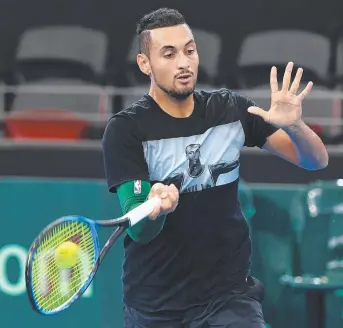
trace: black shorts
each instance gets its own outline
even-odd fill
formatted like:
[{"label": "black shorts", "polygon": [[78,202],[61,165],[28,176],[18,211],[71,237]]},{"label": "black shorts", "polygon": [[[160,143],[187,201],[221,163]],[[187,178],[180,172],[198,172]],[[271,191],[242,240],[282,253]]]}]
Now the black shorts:
[{"label": "black shorts", "polygon": [[196,307],[183,314],[176,319],[174,314],[168,318],[168,316],[156,313],[152,314],[143,313],[124,305],[124,328],[205,328],[209,327],[224,328],[264,328],[265,324],[262,311],[261,302],[263,298],[263,284],[255,278],[249,277],[246,284],[225,297],[213,301],[206,306]]}]

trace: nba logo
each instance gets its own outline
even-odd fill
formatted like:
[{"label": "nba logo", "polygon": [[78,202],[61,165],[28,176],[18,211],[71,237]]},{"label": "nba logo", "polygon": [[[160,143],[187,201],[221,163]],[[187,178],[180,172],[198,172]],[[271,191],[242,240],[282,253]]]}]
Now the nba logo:
[{"label": "nba logo", "polygon": [[140,194],[141,192],[141,180],[135,180],[134,183],[134,193],[136,194]]}]

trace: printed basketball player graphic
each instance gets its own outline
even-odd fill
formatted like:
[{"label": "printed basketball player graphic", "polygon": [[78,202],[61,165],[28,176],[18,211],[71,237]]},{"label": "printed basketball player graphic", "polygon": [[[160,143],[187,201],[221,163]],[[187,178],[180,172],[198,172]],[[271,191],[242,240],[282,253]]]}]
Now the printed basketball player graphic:
[{"label": "printed basketball player graphic", "polygon": [[181,193],[195,192],[214,187],[230,183],[238,179],[239,175],[239,154],[244,142],[244,133],[240,121],[209,128],[204,134],[185,137],[172,138],[156,140],[150,140],[143,143],[143,147],[145,156],[149,169],[150,176],[153,181],[161,181],[166,184],[173,184],[178,188]]},{"label": "printed basketball player graphic", "polygon": [[204,172],[205,166],[201,163],[200,158],[200,147],[202,147],[198,144],[192,144],[188,146],[187,146],[185,150],[187,158],[189,161],[189,167],[187,171],[188,175],[193,178],[197,178],[198,177]]},{"label": "printed basketball player graphic", "polygon": [[[218,180],[220,176],[230,172],[235,169],[239,166],[239,160],[236,160],[230,163],[224,161],[206,166],[201,161],[201,154],[200,150],[201,146],[200,144],[191,144],[186,147],[185,151],[188,162],[188,167],[186,172],[181,173],[174,176],[170,178],[165,181],[169,184],[173,183],[178,189],[187,192],[198,191],[213,187],[217,185]],[[197,184],[187,188],[188,189],[183,190],[184,182],[190,179],[195,179],[199,181]],[[204,173],[204,178],[200,180],[200,178]]]}]

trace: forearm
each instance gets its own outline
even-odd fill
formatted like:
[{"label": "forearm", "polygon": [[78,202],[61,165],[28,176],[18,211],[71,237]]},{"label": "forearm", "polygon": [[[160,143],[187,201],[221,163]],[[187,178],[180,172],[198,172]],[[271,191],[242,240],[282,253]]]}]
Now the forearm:
[{"label": "forearm", "polygon": [[[126,230],[128,234],[135,242],[139,243],[146,244],[153,240],[161,231],[163,228],[165,221],[165,215],[157,217],[155,220],[146,219],[141,221],[132,227]],[[133,209],[139,205],[140,204],[137,204],[130,209]]]},{"label": "forearm", "polygon": [[[150,190],[150,185],[148,182],[144,181],[141,182],[141,189],[140,193],[136,194],[134,192],[134,181],[130,181],[125,183],[118,187],[117,193],[118,197],[121,207],[123,213],[126,213],[143,203],[147,198],[149,194]],[[141,221],[132,227],[131,227],[126,230],[128,234],[135,242],[142,243],[147,243],[154,239],[158,235],[162,229],[165,221],[165,216],[160,216],[154,220],[146,219]]]},{"label": "forearm", "polygon": [[300,166],[308,170],[316,170],[324,168],[328,165],[328,154],[326,149],[323,143],[316,133],[311,130],[302,120],[299,124],[284,129],[291,139],[296,149],[300,164]]}]

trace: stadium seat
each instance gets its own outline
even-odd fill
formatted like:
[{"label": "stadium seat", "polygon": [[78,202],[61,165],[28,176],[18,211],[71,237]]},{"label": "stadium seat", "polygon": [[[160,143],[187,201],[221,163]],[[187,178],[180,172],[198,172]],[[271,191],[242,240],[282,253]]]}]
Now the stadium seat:
[{"label": "stadium seat", "polygon": [[196,28],[192,29],[197,45],[197,49],[199,54],[200,62],[199,66],[198,87],[205,89],[211,89],[216,83],[216,79],[218,75],[219,65],[220,56],[222,51],[222,40],[220,36],[212,32],[207,31],[202,29]]},{"label": "stadium seat", "polygon": [[[270,109],[270,68],[275,65],[278,69],[278,75],[279,87],[281,87],[285,66],[288,61],[292,61],[296,64],[291,78],[295,77],[297,67],[302,67],[304,71],[300,88],[301,91],[309,81],[314,81],[314,88],[303,104],[303,115],[305,122],[321,124],[320,119],[326,120],[325,125],[322,126],[325,134],[333,136],[340,132],[339,127],[334,123],[341,118],[340,101],[338,98],[330,97],[327,92],[332,90],[332,84],[329,73],[331,62],[331,46],[329,38],[316,33],[302,30],[269,30],[248,34],[241,45],[237,62],[238,70],[239,88],[248,90],[245,93],[258,103],[260,107]],[[323,96],[319,95],[322,91]],[[265,92],[259,92],[260,89]]]},{"label": "stadium seat", "polygon": [[[291,217],[292,221],[294,239],[293,248],[293,265],[292,272],[281,277],[281,283],[295,291],[303,291],[306,295],[308,318],[308,327],[315,328],[324,328],[327,322],[326,315],[326,301],[330,294],[328,294],[343,288],[343,208],[343,180],[337,180],[333,181],[321,181],[311,184],[297,194],[294,198]],[[331,318],[335,314],[330,314]]]},{"label": "stadium seat", "polygon": [[[38,109],[51,108],[67,110],[91,116],[92,114],[96,119],[100,109],[100,101],[104,92],[101,86],[85,82],[81,80],[67,79],[41,79],[33,82],[22,84],[18,87],[12,106],[12,111],[24,110],[27,108],[31,109],[33,108]],[[82,94],[72,90],[73,87],[82,88]],[[61,91],[58,93],[59,87]],[[103,111],[107,111],[104,107]]]},{"label": "stadium seat", "polygon": [[340,23],[332,28],[330,37],[331,41],[331,53],[330,68],[329,70],[330,74],[330,78],[333,88],[337,89],[341,91],[343,90],[343,23]]},{"label": "stadium seat", "polygon": [[[49,108],[71,111],[97,119],[100,110],[105,113],[110,105],[100,85],[105,68],[108,46],[108,39],[103,32],[80,26],[45,26],[27,29],[20,37],[16,53],[15,62],[14,85],[18,87],[9,106],[12,111],[37,110],[42,110]],[[81,93],[77,89],[84,89]]]},{"label": "stadium seat", "polygon": [[328,74],[329,70],[330,48],[330,40],[322,35],[312,32],[301,30],[270,30],[249,34],[242,42],[237,60],[239,84],[241,89],[259,86],[269,80],[270,69],[272,65],[279,67],[279,78],[282,78],[284,68],[288,61],[293,61],[296,66],[300,66],[304,68],[303,80],[306,81],[312,80],[319,85],[329,86]]},{"label": "stadium seat", "polygon": [[4,123],[5,137],[10,139],[23,140],[31,139],[42,140],[78,140],[82,138],[83,132],[89,125],[89,121],[83,118],[81,118],[71,112],[58,109],[36,109],[12,112],[4,118]]},{"label": "stadium seat", "polygon": [[103,32],[80,26],[43,26],[41,27],[27,29],[20,37],[15,59],[16,65],[16,78],[18,82],[27,81],[44,78],[59,77],[65,78],[82,79],[92,82],[99,82],[100,78],[105,68],[108,46],[108,41],[107,37]]}]

